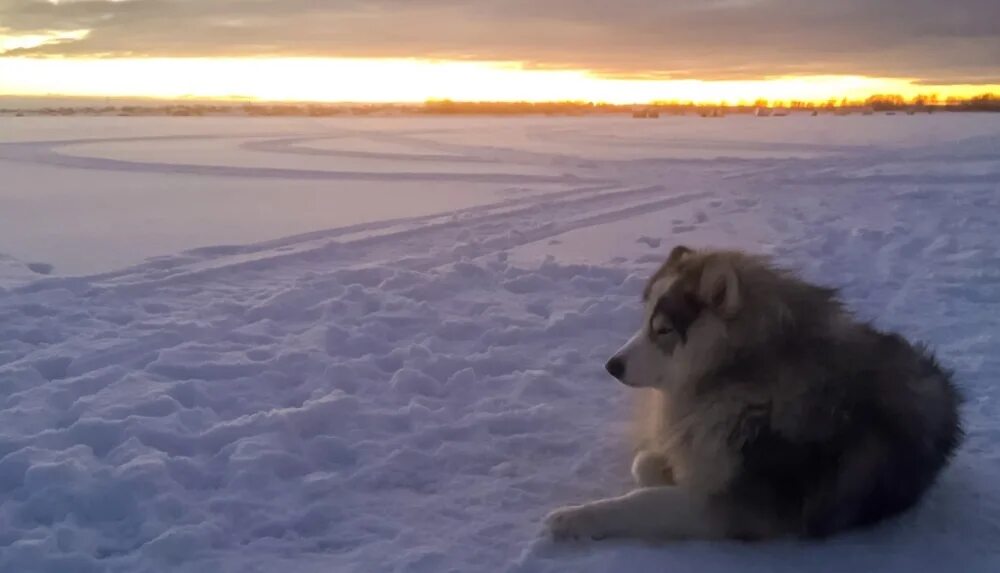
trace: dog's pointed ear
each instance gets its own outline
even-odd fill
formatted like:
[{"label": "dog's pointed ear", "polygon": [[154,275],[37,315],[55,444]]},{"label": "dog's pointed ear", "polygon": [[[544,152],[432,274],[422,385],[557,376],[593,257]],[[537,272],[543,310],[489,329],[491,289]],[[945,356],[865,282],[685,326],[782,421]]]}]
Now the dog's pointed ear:
[{"label": "dog's pointed ear", "polygon": [[688,247],[683,245],[678,245],[673,248],[670,253],[667,260],[667,266],[673,267],[695,252]]},{"label": "dog's pointed ear", "polygon": [[731,318],[739,311],[742,301],[740,280],[737,272],[731,261],[723,259],[717,259],[708,262],[703,269],[698,290],[699,297],[705,305],[716,310],[722,317]]}]

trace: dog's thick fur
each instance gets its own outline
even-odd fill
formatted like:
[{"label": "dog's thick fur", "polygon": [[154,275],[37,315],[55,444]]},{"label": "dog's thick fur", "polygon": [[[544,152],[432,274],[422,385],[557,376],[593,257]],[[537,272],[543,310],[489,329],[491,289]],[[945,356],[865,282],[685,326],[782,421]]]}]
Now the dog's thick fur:
[{"label": "dog's thick fur", "polygon": [[654,539],[709,538],[763,539],[785,536],[823,537],[895,516],[914,505],[933,482],[961,440],[958,392],[927,349],[852,319],[831,290],[803,282],[760,257],[729,251],[696,251],[678,246],[646,286],[644,327],[608,362],[607,369],[626,385],[643,388],[638,451],[632,472],[640,488],[624,496],[557,510],[546,521],[555,539],[623,537]]}]

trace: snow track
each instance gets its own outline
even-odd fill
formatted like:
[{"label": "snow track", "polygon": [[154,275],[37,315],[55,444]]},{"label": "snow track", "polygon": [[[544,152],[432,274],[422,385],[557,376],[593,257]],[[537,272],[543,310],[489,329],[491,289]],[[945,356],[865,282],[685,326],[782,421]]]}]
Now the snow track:
[{"label": "snow track", "polygon": [[[85,277],[10,273],[0,299],[0,571],[518,571],[760,571],[927,570],[996,571],[1000,533],[1000,411],[996,387],[1000,350],[993,318],[1000,311],[998,159],[985,152],[1000,143],[1000,127],[953,127],[954,135],[908,147],[899,142],[871,142],[852,132],[797,149],[799,123],[757,145],[756,136],[700,138],[683,124],[587,123],[528,120],[489,127],[495,141],[480,145],[482,126],[463,132],[452,121],[358,134],[349,122],[326,133],[243,135],[245,153],[397,161],[404,177],[408,163],[465,162],[516,176],[515,164],[553,172],[516,182],[521,192],[448,212],[375,221],[249,244],[205,247]],[[934,345],[964,387],[969,440],[926,504],[896,523],[824,543],[686,543],[659,547],[619,542],[554,548],[538,538],[541,517],[555,506],[621,493],[629,487],[627,438],[628,390],[602,375],[601,363],[636,324],[641,284],[670,248],[679,242],[740,247],[774,254],[812,279],[839,287],[860,315]],[[58,151],[64,143],[4,143],[3,158],[73,167]],[[165,160],[154,167],[87,158],[86,170],[132,168],[161,178],[191,171]],[[707,157],[672,157],[670,150],[700,146]]]}]

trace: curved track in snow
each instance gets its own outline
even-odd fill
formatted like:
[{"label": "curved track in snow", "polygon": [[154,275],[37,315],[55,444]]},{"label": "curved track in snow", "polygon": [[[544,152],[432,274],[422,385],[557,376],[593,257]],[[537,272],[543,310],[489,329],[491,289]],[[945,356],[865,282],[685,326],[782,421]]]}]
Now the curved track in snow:
[{"label": "curved track in snow", "polygon": [[[92,145],[123,143],[139,145],[152,141],[241,140],[248,136],[206,135],[175,135],[166,136],[101,138],[9,143],[0,143],[0,159],[33,163],[63,168],[144,173],[154,175],[182,174],[199,176],[321,181],[368,181],[447,182],[525,184],[564,183],[589,184],[606,182],[596,178],[571,174],[548,175],[502,172],[476,172],[381,170],[345,170],[226,165],[123,159],[68,152],[67,147],[83,150]],[[331,139],[339,136],[314,136],[294,138],[264,138],[239,144],[239,148],[249,151],[298,155],[336,156],[351,159],[374,159],[406,162],[449,161],[471,163],[501,163],[462,155],[438,155],[422,153],[398,153],[326,150],[297,147],[293,144],[303,141]]]}]

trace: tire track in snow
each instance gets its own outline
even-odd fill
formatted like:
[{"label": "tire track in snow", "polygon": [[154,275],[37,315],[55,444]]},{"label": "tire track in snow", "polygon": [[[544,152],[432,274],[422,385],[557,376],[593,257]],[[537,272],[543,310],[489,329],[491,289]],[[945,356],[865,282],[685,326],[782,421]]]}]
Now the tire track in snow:
[{"label": "tire track in snow", "polygon": [[402,153],[367,151],[347,149],[326,149],[297,145],[305,142],[335,139],[357,139],[361,136],[317,136],[315,137],[299,137],[247,142],[240,144],[239,148],[251,151],[279,154],[385,160],[402,161],[413,161],[485,163],[500,164],[504,162],[498,160],[455,154],[434,154]]},{"label": "tire track in snow", "polygon": [[[278,264],[313,264],[346,256],[366,267],[386,263],[377,253],[383,250],[390,255],[401,241],[422,239],[430,243],[427,256],[395,261],[395,266],[416,270],[433,268],[455,258],[454,248],[464,249],[462,256],[477,257],[531,243],[567,232],[670,208],[709,196],[709,192],[698,192],[662,197],[665,187],[650,186],[620,191],[611,191],[564,200],[531,202],[525,206],[495,209],[478,216],[459,218],[444,215],[384,233],[364,236],[351,240],[309,240],[284,249],[212,259],[178,267],[168,274],[149,278],[147,264],[110,276],[42,280],[20,289],[26,291],[84,282],[100,288],[121,289],[144,289],[204,279],[209,276],[231,276],[238,271],[271,268]],[[458,235],[473,234],[477,231],[486,231],[475,241],[463,240]],[[539,222],[530,218],[543,207],[548,221]],[[521,230],[516,227],[527,219],[531,227]],[[640,200],[621,206],[628,198]],[[350,262],[339,268],[354,268]],[[491,227],[502,231],[488,231]]]},{"label": "tire track in snow", "polygon": [[[169,163],[73,155],[60,150],[64,147],[111,143],[158,141],[245,139],[254,135],[225,136],[219,135],[170,136],[109,138],[10,143],[0,143],[0,159],[48,165],[64,168],[157,174],[176,174],[218,177],[242,177],[264,179],[307,180],[401,181],[523,184],[565,183],[576,184],[597,184],[610,182],[609,180],[567,173],[552,175],[534,175],[517,173],[491,172],[478,173],[382,171],[304,169],[269,167],[249,167],[183,163]],[[319,139],[339,136],[315,136]],[[416,160],[416,156],[409,156],[406,160]],[[264,146],[265,142],[257,142],[257,146]],[[498,160],[487,163],[503,163]],[[469,161],[474,158],[467,158],[462,161]]]},{"label": "tire track in snow", "polygon": [[145,262],[119,270],[92,275],[44,278],[13,289],[20,292],[27,292],[94,282],[112,282],[127,276],[144,274],[163,278],[178,269],[191,270],[200,265],[208,267],[222,267],[239,262],[242,258],[255,261],[254,254],[271,261],[294,257],[298,253],[330,245],[332,239],[349,235],[356,235],[362,238],[379,231],[386,235],[459,221],[466,223],[502,216],[506,213],[529,213],[557,202],[568,204],[601,194],[612,193],[624,198],[634,193],[646,193],[650,188],[646,187],[624,191],[619,187],[612,185],[601,185],[537,194],[522,198],[512,199],[441,213],[371,222],[317,231],[245,245],[219,245],[194,249],[170,257],[157,257]]}]

